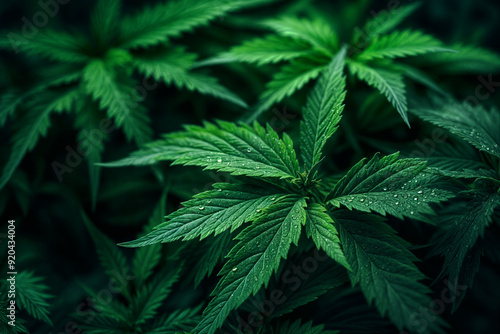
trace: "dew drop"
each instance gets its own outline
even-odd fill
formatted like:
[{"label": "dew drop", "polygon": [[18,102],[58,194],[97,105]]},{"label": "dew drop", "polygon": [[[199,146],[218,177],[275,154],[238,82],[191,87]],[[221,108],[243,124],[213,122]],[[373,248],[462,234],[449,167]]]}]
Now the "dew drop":
[{"label": "dew drop", "polygon": [[421,190],[420,190],[416,193],[421,194],[424,192]]},{"label": "dew drop", "polygon": [[260,209],[257,209],[256,212],[259,213],[263,210]]},{"label": "dew drop", "polygon": [[364,199],[362,198],[361,197],[360,202],[364,202]]},{"label": "dew drop", "polygon": [[412,211],[409,213],[412,215],[415,213]]},{"label": "dew drop", "polygon": [[419,199],[416,197],[413,199],[416,201]]},{"label": "dew drop", "polygon": [[220,159],[219,157],[217,160],[218,163],[221,163],[222,161],[221,157]]},{"label": "dew drop", "polygon": [[218,192],[221,192],[222,190],[223,189],[218,189]]},{"label": "dew drop", "polygon": [[204,206],[200,206],[199,209],[199,210],[203,210],[206,208]]},{"label": "dew drop", "polygon": [[396,194],[395,193],[394,198],[397,198],[399,196]]},{"label": "dew drop", "polygon": [[387,191],[387,188],[384,187],[383,190],[386,191]]},{"label": "dew drop", "polygon": [[232,268],[233,273],[234,272],[238,270],[237,269],[239,268],[236,267]]},{"label": "dew drop", "polygon": [[399,203],[400,202],[395,202],[395,205],[398,205]]},{"label": "dew drop", "polygon": [[249,147],[246,151],[249,153],[252,152],[252,151]]}]

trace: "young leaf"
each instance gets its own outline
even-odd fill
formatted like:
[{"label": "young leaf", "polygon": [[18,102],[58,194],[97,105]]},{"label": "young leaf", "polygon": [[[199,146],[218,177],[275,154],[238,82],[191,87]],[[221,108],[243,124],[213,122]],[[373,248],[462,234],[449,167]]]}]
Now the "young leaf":
[{"label": "young leaf", "polygon": [[256,221],[238,235],[239,242],[231,251],[229,255],[230,259],[224,266],[220,273],[223,277],[219,282],[213,293],[214,297],[204,311],[203,319],[196,328],[196,332],[200,334],[213,334],[222,324],[231,311],[243,303],[251,294],[255,294],[263,284],[267,284],[272,274],[278,267],[282,258],[286,258],[289,249],[292,243],[297,244],[300,234],[301,227],[306,221],[304,208],[306,204],[304,198],[291,197],[273,205]]},{"label": "young leaf", "polygon": [[432,299],[426,295],[431,290],[419,282],[424,276],[413,263],[417,258],[407,249],[408,244],[402,239],[379,217],[367,214],[360,214],[355,216],[345,211],[336,211],[333,218],[338,224],[342,244],[345,250],[346,258],[352,269],[349,275],[353,284],[359,283],[364,294],[369,303],[374,301],[377,308],[383,316],[387,314],[400,331],[404,328],[425,333],[444,333],[441,328],[444,323],[441,319],[436,317],[433,321],[426,322],[426,326],[415,320],[422,308],[427,308]]},{"label": "young leaf", "polygon": [[104,164],[105,166],[112,167],[131,165],[147,165],[163,160],[174,160],[174,164],[180,164],[206,167],[204,169],[228,172],[234,175],[243,175],[255,177],[276,178],[295,178],[298,172],[298,164],[291,139],[285,134],[282,141],[269,125],[266,130],[256,122],[253,128],[244,124],[239,126],[232,123],[219,121],[218,126],[206,122],[205,127],[193,126],[186,126],[186,131],[167,134],[163,140],[146,145],[146,149],[138,151],[129,157],[116,162]]},{"label": "young leaf", "polygon": [[120,245],[130,247],[139,247],[162,242],[171,242],[177,240],[191,240],[198,237],[202,239],[212,234],[218,235],[228,229],[235,230],[244,223],[255,219],[261,211],[270,205],[284,194],[273,189],[265,189],[244,185],[220,183],[214,185],[215,190],[204,192],[194,196],[194,198],[184,203],[184,207],[167,216],[167,222],[158,226],[150,233],[134,241],[124,243]]},{"label": "young leaf", "polygon": [[350,269],[349,265],[346,260],[343,252],[341,248],[337,230],[334,225],[334,221],[332,219],[326,212],[326,208],[317,203],[312,203],[306,210],[307,215],[306,226],[306,231],[309,238],[311,236],[318,249],[323,249],[328,255],[331,258],[348,269]]},{"label": "young leaf", "polygon": [[300,129],[300,145],[302,157],[308,170],[320,160],[323,147],[328,139],[336,130],[344,107],[343,103],[345,98],[345,77],[343,76],[344,60],[346,50],[342,49],[334,58],[319,80],[309,96],[306,106],[303,110],[303,118]]},{"label": "young leaf", "polygon": [[407,106],[406,92],[404,83],[401,74],[390,70],[370,66],[354,61],[349,61],[348,64],[350,71],[360,79],[368,83],[368,85],[375,87],[382,94],[386,96],[388,100],[397,110],[407,125],[410,126],[407,114],[408,107]]},{"label": "young leaf", "polygon": [[[353,209],[366,212],[374,211],[383,215],[389,214],[401,219],[406,217],[425,220],[425,214],[435,214],[430,204],[440,202],[450,198],[451,194],[444,190],[430,188],[425,183],[426,178],[432,178],[432,174],[423,173],[426,164],[418,159],[398,159],[399,153],[380,158],[377,153],[369,162],[364,159],[353,167],[349,171],[336,185],[327,198],[331,204],[339,208],[341,204],[351,210]],[[424,176],[416,178],[419,174]]]}]

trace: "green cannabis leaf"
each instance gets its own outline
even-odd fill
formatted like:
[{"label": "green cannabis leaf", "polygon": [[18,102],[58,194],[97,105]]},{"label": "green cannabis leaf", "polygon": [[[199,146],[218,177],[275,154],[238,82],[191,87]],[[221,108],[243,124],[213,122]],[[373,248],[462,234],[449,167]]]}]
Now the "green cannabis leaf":
[{"label": "green cannabis leaf", "polygon": [[[206,25],[214,18],[250,4],[238,1],[232,2],[180,0],[166,2],[122,18],[120,0],[98,1],[90,17],[90,33],[43,29],[35,37],[28,40],[15,33],[6,35],[10,42],[0,43],[3,49],[12,48],[33,58],[40,56],[51,61],[47,64],[52,71],[28,92],[9,92],[2,96],[2,110],[0,116],[0,124],[4,125],[8,118],[14,118],[11,155],[4,168],[0,182],[0,189],[5,186],[25,155],[35,147],[39,139],[48,133],[51,122],[50,118],[52,114],[76,113],[75,125],[81,132],[90,125],[79,120],[92,113],[97,120],[109,118],[123,131],[127,139],[141,145],[152,139],[151,121],[145,108],[140,102],[142,98],[133,93],[137,85],[135,72],[181,89],[187,89],[230,101],[245,109],[246,103],[233,93],[218,83],[216,78],[192,69],[197,55],[174,43],[171,39],[202,25]],[[95,206],[99,181],[99,168],[93,164],[101,161],[103,148],[99,143],[89,159],[92,198]],[[89,98],[96,102],[97,108],[91,103],[81,103]],[[58,172],[64,175],[64,169]]]},{"label": "green cannabis leaf", "polygon": [[[236,46],[214,58],[203,62],[199,65],[208,65],[232,62],[240,62],[255,63],[259,66],[270,64],[286,62],[267,84],[266,89],[261,95],[258,103],[252,110],[247,120],[252,121],[273,105],[292,95],[309,81],[318,77],[323,67],[327,65],[331,56],[339,51],[343,43],[339,42],[339,36],[326,20],[318,18],[312,19],[285,16],[276,19],[266,20],[261,24],[275,32],[262,38],[255,38]],[[437,39],[420,31],[409,30],[393,31],[407,16],[417,9],[418,5],[408,5],[395,10],[388,18],[377,16],[367,22],[364,31],[370,31],[369,36],[363,39],[357,30],[347,43],[349,57],[346,62],[350,72],[376,89],[396,108],[406,124],[409,126],[406,90],[402,75],[411,72],[410,78],[429,84],[429,80],[422,79],[426,76],[416,74],[418,69],[408,64],[403,72],[394,59],[420,55],[439,54],[452,59],[456,51],[452,48],[447,48]],[[496,60],[493,54],[489,57],[475,57],[475,61],[486,66]],[[467,47],[471,50],[478,50],[471,47]]]},{"label": "green cannabis leaf", "polygon": [[[458,183],[460,200],[442,212],[438,219],[438,224],[441,228],[431,240],[434,247],[430,255],[444,255],[444,264],[442,269],[441,276],[447,275],[454,284],[455,294],[459,285],[471,287],[478,268],[482,253],[480,243],[484,237],[486,229],[492,222],[498,221],[498,216],[494,213],[500,209],[500,134],[497,127],[500,122],[500,114],[496,108],[487,109],[479,105],[475,106],[458,102],[450,98],[433,97],[430,102],[423,101],[422,106],[411,110],[421,118],[445,129],[477,150],[478,154],[471,157],[472,162],[462,168],[456,164],[449,166],[441,162],[447,159],[451,160],[454,150],[448,150],[438,159],[433,161],[435,165],[439,167],[439,173],[450,179],[450,182]],[[456,310],[465,297],[465,291],[453,302],[453,311]]]},{"label": "green cannabis leaf", "polygon": [[[87,306],[96,310],[95,317],[92,321],[84,321],[85,313],[78,315],[79,319],[82,320],[82,327],[86,332],[95,334],[104,332],[111,333],[133,332],[162,333],[172,333],[189,330],[196,325],[199,319],[199,307],[183,310],[179,309],[170,313],[164,313],[161,308],[172,292],[172,287],[179,279],[182,263],[178,263],[175,252],[167,260],[167,266],[159,263],[162,257],[160,246],[156,245],[141,248],[136,251],[130,267],[122,251],[105,235],[96,228],[82,210],[82,216],[85,223],[95,244],[100,261],[107,275],[114,283],[116,293],[123,297],[122,302],[117,296],[109,301],[98,298],[98,293],[85,286],[85,290],[90,294],[93,304]],[[149,224],[145,227],[145,231],[149,232],[157,221],[162,218],[166,194],[164,193],[154,211]]]},{"label": "green cannabis leaf", "polygon": [[[182,240],[202,239],[229,231],[238,233],[232,237],[237,242],[226,255],[228,259],[219,273],[222,277],[213,292],[213,298],[204,311],[202,320],[195,329],[196,333],[214,333],[223,326],[230,314],[270,281],[273,272],[277,272],[283,259],[287,258],[291,245],[298,245],[302,228],[318,249],[323,249],[329,257],[347,270],[353,284],[359,283],[368,301],[376,300],[375,304],[382,315],[388,315],[398,329],[411,328],[410,314],[430,301],[428,290],[420,281],[424,277],[413,263],[416,259],[408,249],[409,244],[394,235],[393,231],[374,213],[425,220],[427,216],[434,214],[433,205],[451,198],[451,192],[433,187],[434,176],[427,169],[424,161],[416,159],[399,159],[398,153],[381,158],[377,155],[368,162],[362,161],[356,165],[330,189],[324,189],[328,184],[319,179],[318,170],[324,145],[335,132],[341,116],[345,94],[344,63],[347,52],[343,49],[336,53],[310,94],[300,126],[301,139],[300,143],[303,168],[300,168],[291,138],[284,134],[281,139],[269,125],[266,129],[256,122],[252,126],[224,122],[206,123],[204,127],[186,126],[185,131],[168,134],[126,158],[102,165],[110,167],[148,165],[163,160],[171,160],[175,164],[193,165],[234,175],[238,181],[234,183],[218,183],[213,185],[214,189],[201,193],[184,203],[184,207],[167,216],[167,221],[136,240],[120,244],[127,247],[139,247]],[[380,267],[380,254],[360,253],[357,249],[367,249],[373,245],[382,252],[388,262],[374,277],[378,280],[372,288],[372,279],[365,271]],[[290,21],[285,35],[296,35],[294,21]],[[443,323],[440,319],[427,331],[440,330]],[[306,39],[323,31],[312,29],[301,39]],[[406,283],[397,286],[390,283],[405,276]],[[297,304],[310,299],[298,298]],[[368,213],[355,213],[346,209]],[[297,322],[293,327],[302,328]],[[371,221],[375,226],[367,227]]]}]

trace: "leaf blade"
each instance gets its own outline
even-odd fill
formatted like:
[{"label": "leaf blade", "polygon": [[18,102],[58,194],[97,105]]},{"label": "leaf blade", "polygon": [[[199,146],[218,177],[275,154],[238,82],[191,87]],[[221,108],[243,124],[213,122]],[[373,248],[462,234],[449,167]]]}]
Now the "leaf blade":
[{"label": "leaf blade", "polygon": [[213,333],[220,327],[230,311],[241,305],[248,296],[257,292],[263,284],[267,282],[274,271],[279,265],[281,258],[286,258],[291,243],[297,243],[300,235],[300,228],[305,220],[305,200],[301,198],[291,198],[287,201],[283,201],[270,207],[261,218],[242,232],[237,238],[241,240],[230,253],[230,259],[219,273],[224,276],[220,281],[214,291],[215,296],[205,310],[203,318],[196,329],[200,334]]},{"label": "leaf blade", "polygon": [[344,107],[342,104],[345,98],[345,77],[343,76],[344,60],[346,50],[344,47],[333,59],[318,81],[316,85],[310,94],[306,106],[303,110],[303,117],[300,128],[300,142],[301,154],[305,164],[306,168],[310,170],[321,158],[322,149],[329,137],[331,137],[336,130],[340,121],[342,112]]}]

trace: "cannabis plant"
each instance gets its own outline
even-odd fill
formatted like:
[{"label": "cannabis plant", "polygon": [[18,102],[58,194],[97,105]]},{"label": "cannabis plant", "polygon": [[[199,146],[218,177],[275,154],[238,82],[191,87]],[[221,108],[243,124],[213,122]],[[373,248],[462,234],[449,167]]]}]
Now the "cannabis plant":
[{"label": "cannabis plant", "polygon": [[[47,293],[48,286],[43,283],[43,278],[37,275],[32,271],[22,271],[12,280],[11,276],[4,280],[0,286],[3,292],[0,300],[0,304],[2,308],[0,319],[0,329],[2,333],[10,334],[11,333],[29,333],[25,326],[27,322],[25,315],[20,317],[17,310],[25,311],[30,316],[37,320],[52,325],[52,322],[49,317],[49,300],[54,297]],[[15,304],[10,303],[14,300]]]},{"label": "cannabis plant", "polygon": [[[159,314],[166,300],[172,292],[172,286],[179,280],[182,263],[178,258],[178,252],[174,252],[166,258],[162,256],[161,247],[156,246],[146,247],[137,250],[132,260],[132,266],[128,265],[126,258],[117,245],[108,238],[94,226],[82,211],[82,216],[95,244],[100,261],[111,281],[112,291],[107,291],[110,296],[103,297],[101,291],[97,292],[85,286],[85,288],[90,297],[88,303],[76,315],[81,329],[90,334],[107,333],[175,333],[188,330],[198,322],[199,307],[184,310],[178,309],[168,313]],[[154,223],[164,215],[165,196],[162,196],[160,201],[156,207],[149,224],[144,228],[146,232],[151,230]]]},{"label": "cannabis plant", "polygon": [[[288,16],[263,20],[262,24],[265,28],[273,30],[273,34],[255,38],[247,41],[214,58],[201,62],[197,66],[241,62],[251,63],[259,66],[285,62],[273,76],[260,96],[259,101],[246,120],[254,120],[262,113],[303,87],[310,81],[318,77],[333,56],[344,45],[348,45],[348,57],[345,63],[351,75],[379,91],[394,107],[409,127],[407,94],[403,77],[406,77],[437,91],[443,92],[432,78],[419,68],[433,67],[445,73],[461,73],[465,71],[474,73],[500,68],[500,62],[498,56],[488,51],[477,47],[458,45],[448,47],[436,38],[419,30],[410,29],[396,30],[394,29],[419,7],[418,3],[392,9],[390,14],[384,13],[370,19],[343,41],[326,18],[318,17],[313,19]],[[423,62],[412,64],[398,61],[411,56],[426,56]]]},{"label": "cannabis plant", "polygon": [[[0,189],[4,187],[26,154],[35,147],[40,137],[46,135],[50,127],[51,114],[74,113],[74,125],[78,132],[78,153],[87,158],[94,204],[96,199],[100,172],[95,163],[100,162],[105,142],[115,128],[121,129],[128,140],[140,144],[151,141],[151,121],[144,106],[140,103],[147,92],[157,86],[159,82],[225,99],[242,107],[246,106],[245,102],[217,82],[215,78],[198,71],[190,70],[198,56],[177,43],[176,38],[184,33],[202,25],[231,10],[250,5],[252,1],[199,1],[185,0],[173,1],[146,8],[138,13],[121,17],[121,0],[98,1],[90,18],[89,31],[71,32],[46,29],[41,30],[30,39],[19,33],[6,33],[1,44],[2,48],[25,54],[31,58],[39,56],[49,60],[45,74],[37,84],[25,91],[12,90],[1,97],[0,126],[4,126],[9,117],[14,117],[11,154],[5,165],[0,182]],[[71,166],[53,161],[52,166],[60,183],[64,174],[72,171]],[[143,75],[142,85],[137,84],[137,74]]]},{"label": "cannabis plant", "polygon": [[[326,142],[336,131],[344,108],[346,48],[342,48],[333,58],[309,96],[300,125],[299,155],[295,152],[293,140],[285,133],[281,138],[270,126],[264,127],[256,122],[251,126],[220,121],[199,126],[186,126],[186,130],[165,135],[163,139],[147,144],[145,148],[122,160],[106,164],[110,166],[148,165],[163,160],[172,160],[174,164],[200,166],[206,169],[229,173],[235,177],[235,182],[213,184],[214,189],[196,195],[181,208],[167,216],[167,221],[142,238],[121,244],[128,247],[140,247],[179,240],[185,241],[230,233],[236,244],[227,254],[228,259],[218,274],[222,277],[213,292],[213,298],[204,311],[202,319],[195,329],[195,333],[215,333],[223,324],[232,311],[237,309],[248,297],[257,293],[265,285],[289,253],[291,245],[297,245],[303,229],[318,249],[324,250],[329,257],[343,267],[353,285],[359,284],[368,302],[374,302],[381,315],[387,315],[398,329],[406,328],[416,330],[412,314],[430,303],[429,289],[419,281],[425,278],[415,265],[416,258],[408,249],[409,243],[397,236],[395,232],[385,221],[384,216],[425,221],[434,213],[433,206],[452,197],[452,192],[433,186],[436,177],[429,172],[424,161],[417,159],[400,159],[397,153],[382,157],[378,153],[370,159],[364,159],[352,167],[341,179],[329,180],[321,173],[322,151]],[[442,332],[443,321],[438,319],[422,330],[429,332]]]},{"label": "cannabis plant", "polygon": [[[422,100],[413,111],[423,119],[444,128],[476,149],[469,154],[470,150],[466,148],[458,148],[449,147],[440,155],[436,155],[430,159],[432,165],[438,168],[437,173],[448,178],[455,183],[456,191],[459,196],[452,204],[442,211],[437,219],[437,225],[441,228],[432,240],[433,248],[431,254],[444,256],[445,260],[441,276],[448,276],[452,282],[456,282],[455,290],[459,285],[472,287],[474,277],[479,268],[481,255],[486,252],[488,256],[495,253],[491,245],[485,243],[490,238],[484,238],[486,228],[493,223],[500,223],[498,212],[500,205],[500,112],[495,108],[488,110],[481,106],[472,106],[466,103],[460,103],[451,99],[434,97],[431,103],[425,104]],[[465,290],[453,303],[453,311],[456,310],[465,297]],[[456,163],[459,158],[463,163]]]}]

